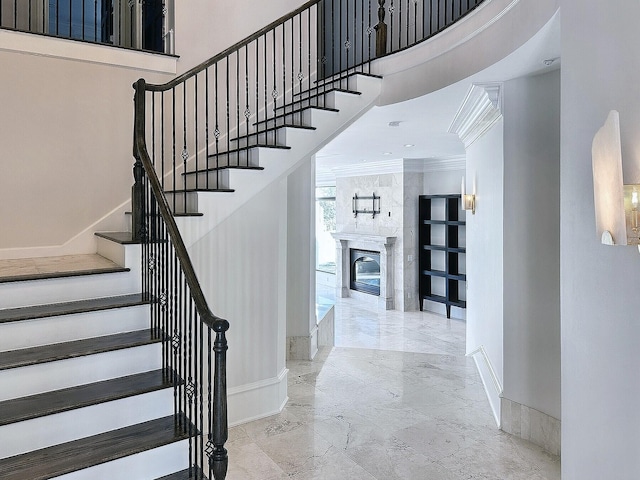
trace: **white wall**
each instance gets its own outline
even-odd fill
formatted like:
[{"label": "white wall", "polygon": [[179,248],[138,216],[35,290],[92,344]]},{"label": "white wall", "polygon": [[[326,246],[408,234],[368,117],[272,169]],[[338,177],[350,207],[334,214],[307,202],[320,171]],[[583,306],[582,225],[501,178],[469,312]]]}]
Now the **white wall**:
[{"label": "white wall", "polygon": [[467,354],[483,346],[490,363],[489,367],[481,354],[475,356],[497,423],[500,418],[500,397],[492,379],[490,369],[494,370],[499,382],[503,385],[503,308],[504,304],[503,257],[504,154],[503,149],[503,123],[501,119],[482,137],[467,149],[466,181],[469,186],[475,181],[477,187],[476,198],[476,214],[466,214],[467,248],[467,307],[466,311],[467,327]]},{"label": "white wall", "polygon": [[315,303],[315,257],[314,253],[315,233],[315,161],[310,158],[301,162],[297,169],[287,177],[287,205],[288,211],[287,232],[287,333],[287,337],[300,337],[309,339],[309,347],[305,349],[306,359],[312,359],[317,350],[317,340],[313,343],[310,337],[316,326]]},{"label": "white wall", "polygon": [[[504,397],[560,419],[560,248],[560,208],[560,71],[555,71],[547,74],[510,81],[504,84],[504,360]],[[484,185],[478,190],[484,192]]]},{"label": "white wall", "polygon": [[594,134],[604,122],[611,108],[620,111],[624,179],[626,183],[640,183],[640,54],[639,3],[622,0],[596,0],[587,4],[579,0],[564,0],[562,9],[561,138],[561,295],[562,335],[562,480],[637,479],[640,474],[640,412],[638,405],[640,386],[639,365],[640,313],[640,257],[635,247],[604,247],[595,236],[595,229],[591,161],[591,145]]},{"label": "white wall", "polygon": [[266,1],[238,0],[231,2],[212,2],[208,0],[190,0],[186,2],[176,1],[176,12],[175,16],[176,32],[176,53],[180,55],[179,70],[183,72],[214,56],[226,48],[249,36],[261,28],[294,10],[305,2],[301,0],[272,0]]},{"label": "white wall", "polygon": [[[0,189],[4,199],[0,204],[0,257],[25,256],[60,252],[60,247],[118,207],[123,206],[117,217],[99,226],[104,230],[122,230],[127,223],[123,214],[133,181],[132,168],[133,82],[142,76],[157,80],[168,80],[170,76],[130,68],[4,51],[0,43],[0,70],[2,74],[2,87],[0,91],[0,139],[3,173],[0,177]],[[70,247],[69,253],[96,251],[91,232],[88,242]],[[139,54],[142,66],[145,54]]]},{"label": "white wall", "polygon": [[[230,395],[230,408],[233,403],[234,412],[230,417],[230,424],[277,412],[286,397],[285,353],[287,265],[287,180],[283,179],[272,183],[192,246],[189,251],[204,293],[215,314],[230,321],[228,336],[228,384],[230,392],[237,392],[236,396]],[[277,395],[284,381],[284,397]]]}]

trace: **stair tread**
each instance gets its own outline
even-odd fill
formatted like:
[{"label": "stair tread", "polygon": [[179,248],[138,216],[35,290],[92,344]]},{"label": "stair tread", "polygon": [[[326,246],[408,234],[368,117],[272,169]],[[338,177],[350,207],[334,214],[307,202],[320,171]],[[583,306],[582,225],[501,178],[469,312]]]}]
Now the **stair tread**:
[{"label": "stair tread", "polygon": [[132,232],[96,232],[95,235],[102,238],[113,241],[113,242],[125,245],[130,244],[138,244],[142,242],[132,239]]},{"label": "stair tread", "polygon": [[229,154],[243,152],[255,148],[261,148],[280,149],[289,150],[292,148],[288,146],[278,145],[256,144],[257,145],[252,145],[223,151],[219,151],[216,153],[209,154],[209,158],[215,158],[216,156],[220,156]]},{"label": "stair tread", "polygon": [[[191,171],[181,173],[183,176],[201,173],[213,171],[216,171],[229,169],[234,170],[232,169],[239,170],[264,170],[264,167],[256,166],[247,166],[227,166],[213,167]],[[204,181],[200,183],[205,183]]]},{"label": "stair tread", "polygon": [[108,297],[60,303],[40,305],[16,308],[0,310],[0,324],[10,322],[64,315],[81,313],[134,306],[148,304],[149,302],[144,300],[141,293],[127,295]]},{"label": "stair tread", "polygon": [[201,469],[197,467],[193,467],[191,474],[189,473],[189,469],[187,469],[164,476],[156,479],[157,480],[207,480],[207,478],[204,474]]},{"label": "stair tread", "polygon": [[294,110],[285,112],[265,120],[261,120],[253,124],[254,126],[261,125],[296,114],[300,113],[306,110],[313,109],[337,113],[339,110],[335,108],[318,106],[305,106]]},{"label": "stair tread", "polygon": [[0,353],[0,370],[1,370],[78,357],[159,342],[160,338],[154,335],[150,329],[136,331],[67,342],[17,350]]},{"label": "stair tread", "polygon": [[[165,417],[73,441],[0,460],[0,472],[7,472],[2,475],[3,480],[44,480],[145,451],[189,438],[190,434],[195,432],[191,426],[185,433],[176,428],[174,415]],[[181,421],[185,421],[183,415]]]},{"label": "stair tread", "polygon": [[[189,193],[206,192],[219,192],[232,193],[236,190],[233,189],[215,188],[208,189],[203,187],[188,189],[178,190],[173,190],[167,191],[164,193],[173,194]],[[192,215],[197,216],[201,216],[204,214],[200,213],[198,215],[194,213]]]},{"label": "stair tread", "polygon": [[343,88],[339,87],[325,87],[325,85],[318,85],[295,94],[294,93],[294,97],[298,97],[296,101],[302,100],[306,100],[310,98],[329,93],[334,92],[338,92],[356,95],[361,95],[362,93],[358,91]]},{"label": "stair tread", "polygon": [[39,417],[58,413],[150,392],[173,386],[172,374],[163,370],[154,370],[148,372],[57,390],[0,402],[0,426]]},{"label": "stair tread", "polygon": [[277,130],[284,128],[296,129],[314,131],[316,130],[316,127],[303,125],[287,124],[282,125],[264,128],[259,129],[253,132],[229,139],[233,142],[249,139],[261,135],[274,132]]}]

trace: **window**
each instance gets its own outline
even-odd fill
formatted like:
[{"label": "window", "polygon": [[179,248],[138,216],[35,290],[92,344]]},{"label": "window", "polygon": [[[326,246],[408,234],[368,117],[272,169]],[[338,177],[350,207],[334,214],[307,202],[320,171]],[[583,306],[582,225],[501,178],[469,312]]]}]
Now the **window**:
[{"label": "window", "polygon": [[334,239],[331,234],[336,228],[336,186],[328,187],[316,187],[316,269],[325,272],[335,274],[336,270],[336,244]]}]

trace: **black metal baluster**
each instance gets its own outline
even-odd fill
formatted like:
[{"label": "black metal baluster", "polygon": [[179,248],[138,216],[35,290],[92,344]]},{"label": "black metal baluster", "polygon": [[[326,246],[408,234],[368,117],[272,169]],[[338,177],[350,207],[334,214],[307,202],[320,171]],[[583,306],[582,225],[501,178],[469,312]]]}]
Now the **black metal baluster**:
[{"label": "black metal baluster", "polygon": [[204,429],[205,425],[204,420],[204,398],[203,394],[204,382],[204,323],[202,318],[198,314],[198,323],[199,331],[198,335],[199,343],[198,360],[197,364],[200,366],[199,371],[199,378],[198,382],[199,388],[198,402],[199,406],[199,429],[200,433],[199,438],[199,449],[201,462],[196,464],[204,466]]},{"label": "black metal baluster", "polygon": [[402,35],[403,31],[402,22],[402,0],[397,0],[398,2],[398,49],[399,51],[402,47]]},{"label": "black metal baluster", "polygon": [[176,188],[176,118],[175,120],[176,112],[176,89],[174,86],[172,89],[172,187],[172,210],[175,215],[176,209],[176,199],[177,195]]},{"label": "black metal baluster", "polygon": [[208,66],[205,70],[205,140],[206,158],[205,162],[206,164],[205,168],[206,172],[206,187],[207,191],[209,188],[209,170],[210,166],[209,163],[210,159],[209,144],[209,82],[209,70]]},{"label": "black metal baluster", "polygon": [[[231,166],[230,140],[230,101],[229,70],[229,64],[230,58],[229,55],[226,59],[226,125],[227,153],[227,166]],[[216,188],[220,189],[219,178]]]},{"label": "black metal baluster", "polygon": [[[189,155],[187,147],[187,79],[182,83],[183,87],[183,149],[181,155],[183,161],[182,170],[183,173],[186,173],[187,169],[187,162]],[[187,194],[186,175],[182,175],[183,201],[183,213],[187,213]]]},{"label": "black metal baluster", "polygon": [[[194,140],[195,144],[194,148],[195,164],[195,189],[198,190],[199,186],[199,142],[198,107],[199,104],[198,99],[198,73],[194,77],[195,82],[194,89],[195,87],[194,98],[194,113],[195,117]],[[185,174],[185,183],[187,177]],[[186,170],[184,173],[186,174]]]},{"label": "black metal baluster", "polygon": [[[235,83],[236,87],[236,123],[235,127],[236,131],[236,146],[237,154],[236,160],[237,166],[240,166],[240,147],[241,143],[240,138],[240,94],[240,63],[239,50],[236,50],[235,54],[236,60],[236,79]],[[228,134],[230,135],[230,131]]]},{"label": "black metal baluster", "polygon": [[98,30],[97,13],[98,4],[97,6],[97,0],[94,0],[94,41],[98,42]]},{"label": "black metal baluster", "polygon": [[295,108],[294,102],[295,100],[295,53],[294,49],[295,41],[295,31],[294,18],[290,19],[291,25],[291,37],[290,41],[291,47],[291,104],[292,102],[291,108],[292,112]]},{"label": "black metal baluster", "polygon": [[277,76],[276,67],[276,30],[275,27],[272,31],[273,33],[272,38],[273,42],[272,46],[273,54],[273,89],[272,93],[273,103],[273,107],[274,129],[277,125],[277,95],[278,97],[276,74]]},{"label": "black metal baluster", "polygon": [[[414,2],[414,43],[418,43],[418,31],[417,27],[418,23],[418,4],[417,0],[413,0]],[[424,29],[424,24],[423,26],[423,31]]]},{"label": "black metal baluster", "polygon": [[58,35],[59,35],[59,0],[56,0],[56,13],[55,24],[56,30],[55,34]]},{"label": "black metal baluster", "polygon": [[[256,144],[259,137],[260,125],[260,116],[259,112],[260,102],[259,96],[260,88],[259,84],[260,78],[259,71],[260,73],[259,65],[260,53],[259,47],[259,43],[260,37],[257,37],[255,43],[256,48],[255,50],[256,64],[255,77],[256,81],[255,100],[255,109],[256,107],[255,118]],[[249,165],[249,158],[246,159]],[[266,64],[265,69],[266,71]],[[266,121],[266,115],[265,118]]]},{"label": "black metal baluster", "polygon": [[18,17],[17,12],[18,9],[17,4],[17,0],[14,0],[14,15],[13,28],[17,28],[18,27],[17,20]]},{"label": "black metal baluster", "polygon": [[160,181],[162,189],[164,190],[165,174],[165,123],[164,108],[165,104],[164,91],[162,91],[160,96],[161,106],[161,166]]},{"label": "black metal baluster", "polygon": [[[212,359],[213,346],[212,339],[212,331],[210,327],[207,330],[207,374],[208,410],[207,408],[208,416],[208,420],[209,432],[208,436],[207,449],[210,449],[208,467],[208,478],[213,479],[213,450],[214,446],[213,425],[214,420],[213,411],[213,393],[212,374],[213,376]],[[266,42],[265,44],[265,50],[266,48]]]},{"label": "black metal baluster", "polygon": [[[313,102],[311,98],[312,87],[311,70],[312,60],[311,37],[311,14],[310,9],[307,13],[307,33],[308,37],[307,41],[308,51],[308,87],[310,98],[309,102],[309,106],[312,106]],[[300,121],[300,125],[303,125],[303,117],[304,113],[301,109],[299,115]],[[316,106],[318,105],[318,101],[317,96],[315,100]],[[319,54],[316,50],[316,56]],[[317,81],[321,79],[316,78]],[[317,8],[315,12],[318,12]]]},{"label": "black metal baluster", "polygon": [[84,40],[86,39],[85,34],[85,17],[86,19],[85,12],[85,4],[86,0],[81,0],[82,2],[82,20],[81,18],[82,26],[82,39]]},{"label": "black metal baluster", "polygon": [[[249,61],[248,48],[248,43],[245,47],[245,103],[246,107],[244,112],[245,120],[245,128],[246,142],[247,148],[249,145],[249,121],[251,114],[249,99],[249,74],[248,65]],[[247,153],[247,167],[248,165],[248,151]]]},{"label": "black metal baluster", "polygon": [[267,129],[269,124],[268,119],[268,85],[267,64],[268,66],[267,57],[267,52],[268,48],[267,39],[267,34],[265,33],[263,37],[264,39],[264,61],[263,59],[264,65],[263,71],[264,81],[264,120],[265,130]]},{"label": "black metal baluster", "polygon": [[72,25],[73,15],[72,16],[73,9],[72,11],[73,0],[69,0],[69,38],[71,38],[73,37],[72,32]]},{"label": "black metal baluster", "polygon": [[368,17],[369,19],[367,33],[368,31],[368,51],[367,58],[368,56],[367,69],[368,73],[371,73],[371,58],[372,60],[371,51],[371,42],[372,44],[371,36],[373,32],[372,19],[372,15],[371,2],[374,0],[368,0]]},{"label": "black metal baluster", "polygon": [[216,158],[215,165],[216,171],[216,189],[219,183],[219,168],[220,151],[219,138],[220,134],[219,125],[219,90],[218,74],[219,76],[218,62],[215,63],[214,75],[215,87],[214,86],[215,102],[214,108],[215,112],[215,126],[214,135],[216,144],[215,147],[215,152]]}]

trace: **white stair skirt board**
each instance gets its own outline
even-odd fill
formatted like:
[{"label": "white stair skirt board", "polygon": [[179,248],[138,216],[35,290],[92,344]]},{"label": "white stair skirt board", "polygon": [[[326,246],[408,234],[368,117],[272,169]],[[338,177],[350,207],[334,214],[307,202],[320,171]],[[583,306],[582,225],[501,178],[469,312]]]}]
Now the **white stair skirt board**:
[{"label": "white stair skirt board", "polygon": [[0,324],[0,352],[2,352],[90,338],[140,330],[150,327],[148,304],[128,307],[48,317]]},{"label": "white stair skirt board", "polygon": [[162,368],[161,363],[161,344],[151,344],[141,346],[80,357],[9,369],[0,371],[0,401],[22,397],[84,384],[145,372]]},{"label": "white stair skirt board", "polygon": [[19,422],[0,427],[0,438],[11,439],[11,442],[0,442],[0,459],[55,445],[140,423],[173,414],[173,388],[166,389],[137,395],[121,399]]},{"label": "white stair skirt board", "polygon": [[285,368],[277,377],[233,388],[228,388],[228,422],[230,427],[267,417],[281,412],[288,400],[287,391],[287,379],[288,369]]},{"label": "white stair skirt board", "polygon": [[81,470],[57,477],[57,480],[135,480],[152,480],[185,469],[189,467],[188,452],[189,454],[188,440],[184,440],[167,445]]},{"label": "white stair skirt board", "polygon": [[133,270],[128,272],[108,273],[23,281],[0,284],[0,309],[68,302],[74,301],[123,295],[141,291],[141,276],[139,272]]},{"label": "white stair skirt board", "polygon": [[[373,107],[379,96],[382,83],[381,79],[356,74],[349,80],[349,88],[359,91],[362,95],[355,95],[342,92],[332,92],[331,98],[339,112],[311,109],[304,111],[304,123],[317,129],[307,130],[287,128],[284,133],[287,149],[254,148],[250,150],[250,165],[265,167],[256,175],[250,175],[248,171],[230,180],[230,187],[234,189],[234,193],[197,192],[197,207],[199,212],[205,214],[201,217],[185,217],[175,218],[187,248],[191,246],[253,197],[273,182],[294,170],[298,163],[314,154],[367,111]],[[220,201],[220,195],[224,195],[224,202]]]}]

